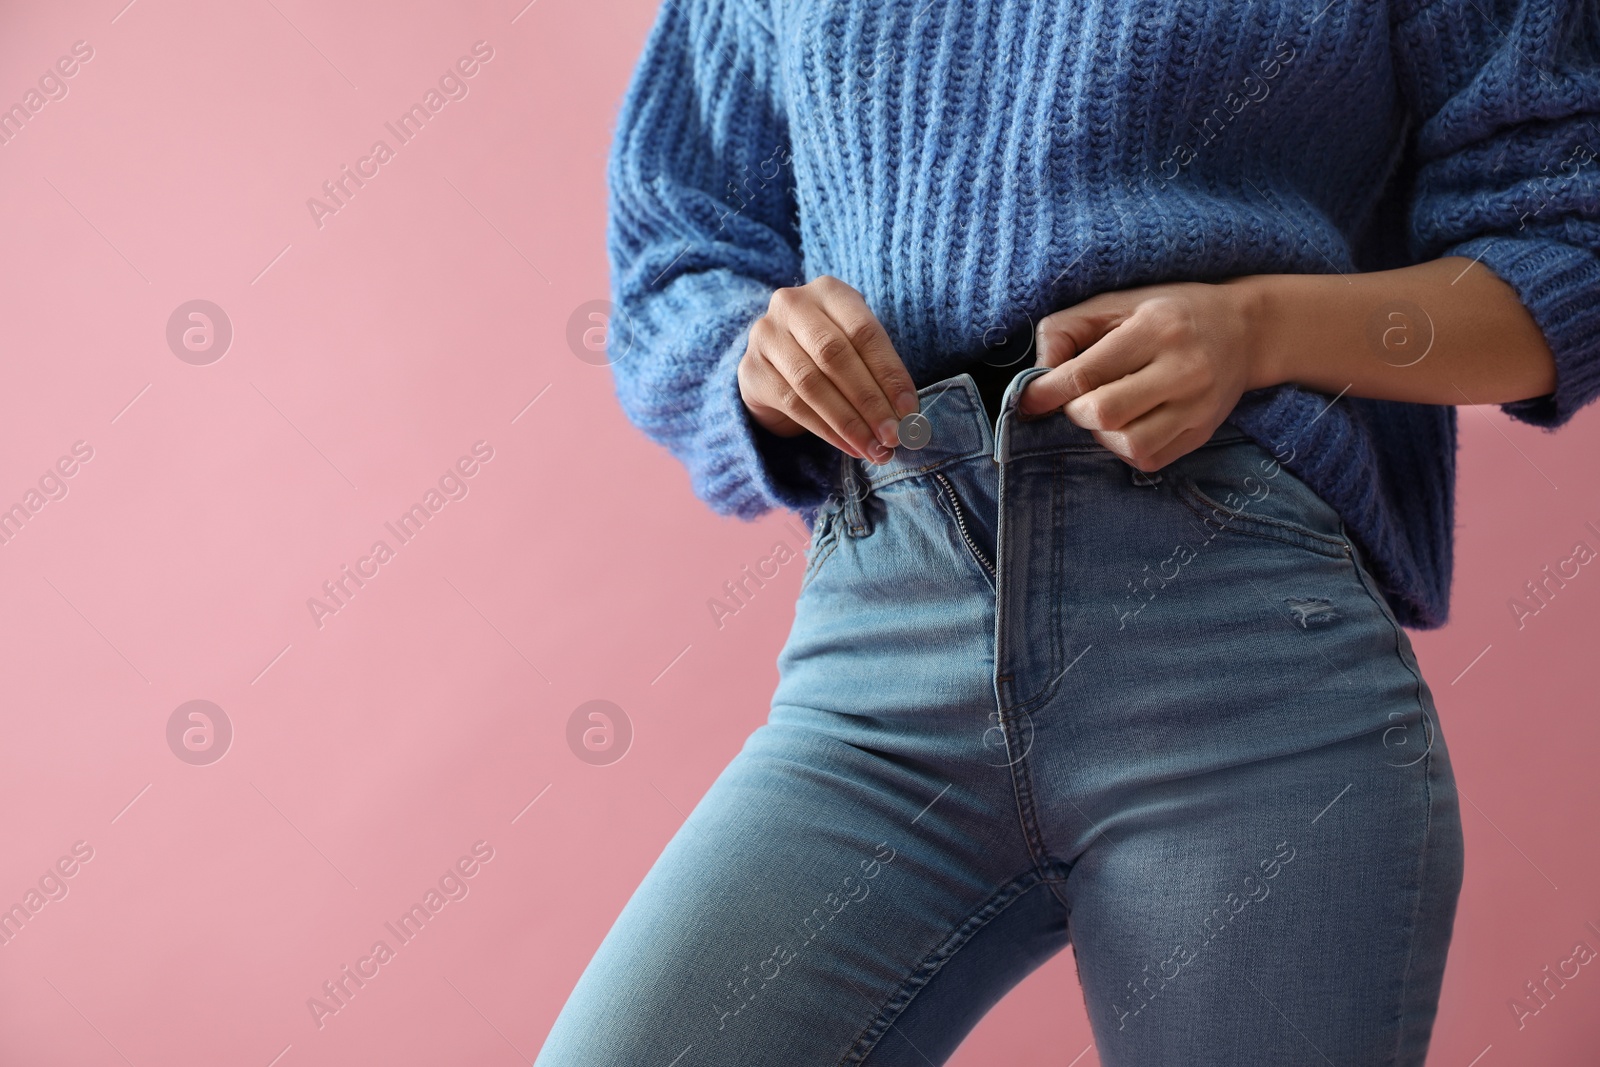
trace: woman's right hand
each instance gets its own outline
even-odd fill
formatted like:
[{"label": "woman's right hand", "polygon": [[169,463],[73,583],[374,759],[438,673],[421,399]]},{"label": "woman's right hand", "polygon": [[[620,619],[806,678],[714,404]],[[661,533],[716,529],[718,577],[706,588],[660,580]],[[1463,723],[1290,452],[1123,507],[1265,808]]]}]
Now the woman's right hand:
[{"label": "woman's right hand", "polygon": [[804,285],[777,289],[770,299],[768,312],[750,326],[747,350],[737,369],[742,400],[756,422],[778,436],[791,437],[811,431],[852,456],[886,463],[898,441],[898,419],[920,409],[913,381],[884,330],[855,287],[826,274]]}]

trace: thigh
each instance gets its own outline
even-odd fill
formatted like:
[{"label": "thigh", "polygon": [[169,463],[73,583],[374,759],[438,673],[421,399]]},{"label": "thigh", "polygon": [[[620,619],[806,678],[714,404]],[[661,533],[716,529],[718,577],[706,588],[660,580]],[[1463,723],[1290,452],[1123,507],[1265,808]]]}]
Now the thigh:
[{"label": "thigh", "polygon": [[[557,1020],[537,1063],[542,1067],[604,1064],[704,1065],[918,1063],[929,1049],[952,1049],[976,1018],[970,1011],[916,1019],[915,1056],[894,1027],[904,1011],[955,956],[1040,882],[1014,832],[1011,806],[948,774],[949,767],[908,765],[890,752],[841,737],[791,712],[760,728],[703,798],[639,886],[599,948]],[[967,972],[973,983],[956,992],[969,1003],[991,1003],[1042,958],[1020,953]],[[1046,938],[1065,929],[1059,905],[1053,928],[1037,932]]]},{"label": "thigh", "polygon": [[[1117,489],[1118,507],[1081,511],[1063,534],[1071,597],[1061,610],[1066,648],[1094,647],[1034,715],[1036,743],[1030,759],[1053,852],[1071,865],[1066,888],[1079,971],[1103,1065],[1420,1064],[1427,1048],[1462,875],[1461,825],[1449,757],[1434,704],[1407,641],[1333,510],[1253,443],[1202,449],[1164,471],[1157,484]],[[1088,494],[1098,476],[1086,460],[1070,477]]]},{"label": "thigh", "polygon": [[536,1061],[542,1067],[603,1064],[708,1065],[868,1063],[876,1067],[942,1062],[988,1006],[1063,943],[1066,915],[1022,836],[1005,750],[990,736],[994,712],[992,591],[958,540],[937,523],[947,520],[926,485],[906,483],[865,503],[869,524],[848,533],[830,516],[812,544],[793,631],[783,651],[771,715],[709,789],[636,890],[583,974]]},{"label": "thigh", "polygon": [[1085,999],[1105,1067],[1363,1064],[1372,1067],[1423,1064],[1433,1022],[1462,872],[1460,827],[1446,753],[1439,743],[1418,765],[1406,769],[1375,767],[1370,746],[1350,740],[1321,750],[1219,772],[1206,781],[1147,788],[1137,795],[1141,816],[1120,819],[1077,859],[1067,882],[1071,927]]}]

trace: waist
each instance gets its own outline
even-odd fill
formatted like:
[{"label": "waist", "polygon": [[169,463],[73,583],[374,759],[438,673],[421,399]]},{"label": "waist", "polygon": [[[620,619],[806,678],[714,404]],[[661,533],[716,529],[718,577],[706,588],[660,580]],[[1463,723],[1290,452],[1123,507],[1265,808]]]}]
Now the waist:
[{"label": "waist", "polygon": [[[1091,430],[1076,425],[1059,409],[1029,416],[1017,409],[1018,398],[1028,382],[1048,371],[1031,366],[1031,358],[1012,367],[993,366],[962,372],[918,389],[920,410],[927,423],[927,443],[917,450],[903,444],[895,448],[887,462],[878,465],[839,453],[847,482],[855,479],[871,489],[984,455],[999,464],[1017,456],[1056,452],[1105,452]],[[1206,445],[1250,439],[1239,427],[1224,420]]]}]

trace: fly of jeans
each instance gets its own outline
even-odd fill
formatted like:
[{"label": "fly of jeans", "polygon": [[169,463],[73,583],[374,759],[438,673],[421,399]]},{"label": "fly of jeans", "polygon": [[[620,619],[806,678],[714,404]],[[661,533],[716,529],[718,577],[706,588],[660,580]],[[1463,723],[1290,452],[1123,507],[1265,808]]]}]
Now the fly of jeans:
[{"label": "fly of jeans", "polygon": [[951,506],[960,533],[969,550],[992,579],[996,578],[996,568],[980,548],[971,534],[966,523],[965,512],[953,487],[947,477],[942,472],[934,471],[932,476],[940,486]]}]

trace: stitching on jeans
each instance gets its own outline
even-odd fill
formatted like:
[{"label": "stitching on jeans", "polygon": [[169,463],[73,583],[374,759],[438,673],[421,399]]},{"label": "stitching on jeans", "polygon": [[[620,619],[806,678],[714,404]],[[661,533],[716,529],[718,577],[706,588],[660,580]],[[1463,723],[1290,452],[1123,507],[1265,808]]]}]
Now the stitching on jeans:
[{"label": "stitching on jeans", "polygon": [[1243,509],[1234,508],[1216,500],[1201,489],[1191,476],[1179,474],[1173,479],[1194,501],[1244,520],[1247,524],[1263,524],[1297,534],[1343,550],[1344,540],[1320,533],[1306,526],[1273,516],[1251,513]]},{"label": "stitching on jeans", "polygon": [[[1079,455],[1105,453],[1107,457],[1123,461],[1097,442],[1072,444],[1049,444],[1022,450],[1014,449],[1009,453],[1012,459],[1057,452]],[[1254,440],[1246,436],[1229,437],[1209,439],[1196,447],[1195,451],[1207,448],[1224,446]],[[1024,421],[1034,421],[1024,417]]]},{"label": "stitching on jeans", "polygon": [[1038,885],[1058,881],[1047,877],[1036,867],[1005,884],[983,904],[972,912],[924,956],[882,1005],[838,1063],[838,1067],[862,1063],[915,997],[971,939],[1010,906]]},{"label": "stitching on jeans", "polygon": [[[1417,936],[1417,928],[1424,898],[1428,868],[1427,860],[1432,838],[1433,793],[1432,786],[1433,761],[1431,753],[1432,741],[1430,736],[1428,749],[1423,758],[1423,782],[1426,801],[1422,842],[1417,867],[1417,885],[1416,902],[1410,922],[1406,962],[1401,982],[1400,1003],[1397,1009],[1395,1050],[1391,1063],[1398,1065],[1402,1043],[1408,1035],[1409,1026],[1406,1015]],[[1425,714],[1424,723],[1429,722]]]},{"label": "stitching on jeans", "polygon": [[[1057,452],[1052,455],[1050,508],[1051,534],[1050,540],[1051,556],[1050,586],[1059,592],[1063,587],[1065,572],[1065,538],[1057,535],[1064,525],[1064,495],[1060,492],[1065,452]],[[1029,711],[1046,701],[1056,688],[1061,676],[1059,672],[1063,656],[1061,644],[1062,634],[1062,594],[1050,597],[1051,618],[1050,629],[1052,635],[1050,672],[1051,678],[1040,691],[1010,705],[1011,711]],[[998,545],[997,536],[997,556],[1002,552]]]},{"label": "stitching on jeans", "polygon": [[[1036,789],[1028,759],[1024,757],[1010,765],[1014,797],[1017,803],[1019,822],[1036,868],[1043,870],[1051,861],[1051,849],[1044,836],[1034,803]],[[1051,679],[1040,692],[1007,708],[999,708],[1001,727],[1005,730],[1009,745],[1013,739],[1020,745],[1015,728],[1015,714],[1031,715],[1032,708],[1043,705],[1057,688],[1063,672],[1058,670],[1063,655],[1061,644],[1063,630],[1061,614],[1062,596],[1052,596],[1051,601]],[[1065,500],[1062,490],[1064,453],[1058,452],[1052,456],[1052,472],[1050,481],[1051,557],[1051,587],[1060,590],[1065,569],[1065,538],[1056,534],[1063,527]],[[1049,891],[1064,908],[1071,909],[1061,892],[1053,883]],[[1004,618],[997,611],[997,620]]]},{"label": "stitching on jeans", "polygon": [[[1013,767],[1013,785],[1019,808],[1019,817],[1023,823],[1024,836],[1028,843],[1030,854],[1038,870],[1056,862],[1051,857],[1051,850],[1044,838],[1033,802],[1035,788],[1026,756],[1017,764],[1026,783],[1025,789],[1017,783],[1017,769]],[[1051,893],[1062,907],[1070,911],[1070,906],[1055,881],[1049,883]],[[1002,712],[1002,724],[1008,722]]]},{"label": "stitching on jeans", "polygon": [[[862,480],[869,488],[874,489],[951,465],[978,457],[992,458],[992,450],[980,447],[966,453],[947,456],[917,466],[903,465],[886,474],[862,474]],[[1079,444],[1067,444],[1054,443],[1021,451],[1012,451],[1012,460],[1039,455],[1068,454],[1084,455],[1107,451],[1099,443]],[[1196,450],[1251,441],[1249,437],[1242,436],[1207,440]],[[1046,415],[1023,421],[1033,421]]]},{"label": "stitching on jeans", "polygon": [[799,592],[804,592],[812,582],[823,563],[834,553],[840,542],[840,534],[836,526],[828,535],[828,539],[825,546],[820,546],[821,552],[808,567],[804,577],[799,588]]},{"label": "stitching on jeans", "polygon": [[1374,592],[1363,569],[1352,556],[1351,561],[1363,589],[1373,601],[1394,632],[1396,655],[1415,679],[1418,708],[1427,734],[1427,748],[1421,761],[1425,802],[1423,832],[1416,870],[1416,899],[1407,930],[1407,954],[1395,1016],[1395,1044],[1389,1064],[1398,1066],[1402,1043],[1407,1035],[1406,1011],[1417,938],[1417,929],[1425,893],[1428,852],[1431,846],[1433,805],[1432,775],[1433,769],[1432,750],[1434,738],[1433,722],[1422,696],[1423,679],[1403,653],[1398,625],[1386,605]]},{"label": "stitching on jeans", "polygon": [[[1066,537],[1062,535],[1066,522],[1066,495],[1063,489],[1067,453],[1059,452],[1053,457],[1051,484],[1051,531],[1052,551],[1051,588],[1058,592],[1050,598],[1052,612],[1051,679],[1045,686],[1045,692],[1038,695],[1030,704],[1030,720],[1032,706],[1043,706],[1048,700],[1046,693],[1053,695],[1063,676],[1061,664],[1065,654],[1062,646],[1064,630],[1063,609],[1066,568]],[[1024,756],[1022,771],[1026,777],[1028,789],[1029,816],[1041,854],[1034,861],[1041,866],[1050,859],[1051,850],[1043,832],[1033,801],[1036,791],[1029,762]],[[1070,912],[1070,907],[1062,891],[1052,884],[1051,891],[1063,908]]]},{"label": "stitching on jeans", "polygon": [[[1184,475],[1173,478],[1180,501],[1205,522],[1223,532],[1231,532],[1287,544],[1331,558],[1347,555],[1346,543],[1289,522],[1271,516],[1251,514],[1215,501]],[[1216,519],[1214,513],[1200,511],[1201,506],[1234,516],[1225,524]]]},{"label": "stitching on jeans", "polygon": [[950,465],[979,457],[988,457],[988,451],[981,448],[967,453],[946,456],[919,466],[900,466],[890,473],[878,475],[867,475],[862,479],[872,490],[910,478],[926,474]]}]

